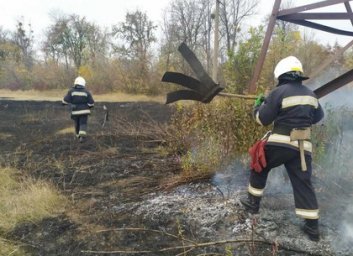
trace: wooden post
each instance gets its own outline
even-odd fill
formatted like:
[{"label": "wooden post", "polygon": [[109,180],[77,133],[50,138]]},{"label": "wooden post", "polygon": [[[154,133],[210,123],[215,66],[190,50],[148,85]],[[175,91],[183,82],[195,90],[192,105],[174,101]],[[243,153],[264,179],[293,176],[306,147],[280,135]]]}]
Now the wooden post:
[{"label": "wooden post", "polygon": [[218,63],[219,45],[219,4],[220,6],[219,0],[216,0],[215,20],[214,39],[214,44],[213,61],[213,65],[212,78],[215,83],[218,83],[217,75],[218,71]]}]

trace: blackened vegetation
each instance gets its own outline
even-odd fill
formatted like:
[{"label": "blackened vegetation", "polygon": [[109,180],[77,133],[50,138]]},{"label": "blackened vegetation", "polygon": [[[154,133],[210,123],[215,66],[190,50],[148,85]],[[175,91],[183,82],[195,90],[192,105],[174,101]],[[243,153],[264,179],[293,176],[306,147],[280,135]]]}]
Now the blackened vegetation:
[{"label": "blackened vegetation", "polygon": [[[93,114],[89,119],[88,139],[81,144],[75,138],[73,132],[60,132],[73,126],[67,107],[61,106],[60,102],[6,101],[0,101],[1,133],[7,134],[6,139],[2,140],[0,146],[1,153],[0,158],[1,165],[14,167],[35,178],[51,181],[69,198],[72,204],[59,217],[46,219],[39,223],[26,223],[17,227],[8,237],[19,242],[35,255],[80,255],[83,249],[111,249],[119,240],[110,234],[95,235],[95,231],[99,229],[127,226],[139,226],[141,221],[133,219],[130,208],[116,215],[113,209],[123,203],[140,201],[148,194],[158,190],[160,180],[177,171],[179,167],[166,156],[162,156],[159,148],[163,140],[164,125],[170,118],[172,108],[161,104],[151,103],[104,103],[110,112],[110,120],[102,127],[105,112],[102,104],[97,103]],[[128,246],[137,236],[132,234],[130,240],[122,239]]]},{"label": "blackened vegetation", "polygon": [[[328,214],[333,199],[342,202],[336,194],[322,201],[324,224],[322,228],[324,237],[320,243],[310,242],[300,230],[300,222],[293,213],[293,199],[289,182],[282,176],[278,182],[269,183],[268,191],[259,216],[250,216],[241,209],[238,199],[241,191],[245,191],[248,173],[245,166],[237,163],[218,173],[213,180],[184,185],[163,192],[163,182],[181,171],[175,157],[167,152],[163,146],[171,135],[168,125],[174,107],[155,103],[98,103],[89,121],[88,138],[83,144],[75,140],[73,132],[64,132],[73,125],[69,117],[69,110],[56,102],[4,101],[0,102],[0,132],[5,135],[0,144],[0,165],[17,168],[34,179],[44,179],[54,184],[71,201],[59,215],[44,219],[37,223],[23,223],[4,236],[20,245],[31,255],[128,255],[124,251],[140,255],[251,255],[351,255],[352,251],[345,243],[335,243],[336,249],[331,243],[334,237],[343,241],[340,214],[336,211]],[[104,113],[103,104],[109,109],[109,121],[104,124]],[[319,190],[321,199],[327,194]],[[336,223],[326,221],[335,219]]]}]

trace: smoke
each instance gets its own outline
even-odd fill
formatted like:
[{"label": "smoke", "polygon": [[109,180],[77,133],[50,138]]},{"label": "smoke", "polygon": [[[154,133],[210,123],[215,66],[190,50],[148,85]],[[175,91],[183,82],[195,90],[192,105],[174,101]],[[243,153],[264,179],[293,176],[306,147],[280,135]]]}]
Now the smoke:
[{"label": "smoke", "polygon": [[[320,101],[321,105],[329,104],[331,106],[336,107],[340,107],[344,106],[349,107],[353,107],[353,100],[352,95],[353,97],[352,83],[350,83],[321,98]],[[340,66],[332,65],[328,68],[317,77],[309,81],[308,87],[314,90],[315,89],[338,77],[347,71]]]},{"label": "smoke", "polygon": [[315,170],[314,185],[319,189],[318,198],[321,210],[322,223],[329,229],[326,232],[332,246],[336,253],[348,253],[342,255],[351,255],[351,245],[353,241],[353,201],[352,197],[353,177],[353,173],[352,169],[353,163],[353,156],[352,158],[353,146],[353,89],[348,86],[345,86],[324,97],[320,101],[324,108],[325,114],[325,119],[323,123],[331,137],[328,138],[330,142],[327,146],[325,154],[315,165]]},{"label": "smoke", "polygon": [[[313,160],[313,179],[314,187],[317,193],[320,210],[320,224],[323,241],[328,244],[336,255],[353,255],[353,249],[351,245],[353,241],[353,165],[353,89],[348,87],[343,87],[320,100],[325,112],[325,118],[321,124],[324,128],[324,131],[330,133],[329,142],[326,146],[324,153],[318,151],[322,150],[315,147],[314,156],[321,154],[321,158]],[[280,216],[286,211],[281,211],[293,206],[292,188],[287,174],[283,167],[279,167],[271,170],[265,190],[262,207],[274,211],[279,210],[276,216]],[[248,162],[245,163],[238,159],[233,162],[226,170],[216,174],[213,180],[213,184],[217,186],[226,196],[242,193],[246,193],[247,189],[249,174],[249,169]],[[294,214],[289,213],[286,217],[293,223],[298,223]]]},{"label": "smoke", "polygon": [[212,179],[212,183],[218,190],[222,192],[225,198],[231,198],[235,194],[239,192],[247,192],[248,181],[250,173],[248,165],[245,161],[240,160],[241,158],[235,160],[222,171],[216,173]]}]

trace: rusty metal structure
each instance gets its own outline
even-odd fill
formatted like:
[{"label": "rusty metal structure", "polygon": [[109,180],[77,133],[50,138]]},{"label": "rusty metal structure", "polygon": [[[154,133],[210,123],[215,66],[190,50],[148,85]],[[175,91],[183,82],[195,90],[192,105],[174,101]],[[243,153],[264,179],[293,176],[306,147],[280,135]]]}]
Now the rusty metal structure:
[{"label": "rusty metal structure", "polygon": [[[212,79],[207,73],[195,55],[188,47],[185,43],[180,44],[178,50],[194,72],[197,78],[194,78],[178,72],[165,72],[162,78],[163,82],[175,83],[187,88],[169,93],[167,95],[167,104],[180,100],[193,100],[208,103],[216,96],[220,96],[251,99],[256,97],[250,94],[256,93],[256,84],[259,78],[270,42],[275,25],[277,20],[281,20],[335,34],[349,36],[353,36],[353,31],[348,31],[314,22],[311,20],[349,20],[353,27],[353,13],[349,2],[353,0],[328,0],[306,5],[293,8],[280,10],[281,0],[275,0],[258,61],[255,67],[251,81],[248,87],[248,91],[249,95],[240,95],[221,92],[224,88]],[[353,69],[314,90],[318,97],[320,98],[353,81]],[[319,66],[317,70],[309,75],[312,77],[318,74],[353,45],[353,39],[348,44],[341,49],[333,56]],[[337,4],[344,4],[346,12],[306,12],[325,7],[329,7]]]},{"label": "rusty metal structure", "polygon": [[[320,24],[313,21],[324,20],[346,20],[350,21],[353,27],[353,14],[350,2],[353,0],[328,0],[293,8],[280,10],[281,0],[275,0],[262,47],[258,61],[255,67],[251,81],[248,88],[248,93],[254,93],[256,90],[256,84],[260,76],[272,35],[277,20],[280,20],[311,28],[339,35],[353,36],[353,30],[351,31],[344,30],[330,26]],[[353,40],[352,40],[332,57],[331,57],[309,76],[314,77],[327,67],[345,51],[353,45]],[[338,4],[343,4],[347,12],[310,12],[325,7],[329,7]],[[344,76],[343,80],[349,82],[353,80],[353,75],[347,75],[348,71]],[[341,81],[339,76],[335,81]]]}]

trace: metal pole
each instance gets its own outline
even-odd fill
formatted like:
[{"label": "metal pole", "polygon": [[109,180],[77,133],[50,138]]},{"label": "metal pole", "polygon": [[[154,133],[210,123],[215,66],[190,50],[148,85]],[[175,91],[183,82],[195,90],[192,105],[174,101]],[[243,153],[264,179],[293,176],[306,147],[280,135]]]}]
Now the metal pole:
[{"label": "metal pole", "polygon": [[212,77],[215,82],[218,83],[217,75],[218,71],[218,62],[219,44],[219,4],[220,6],[219,0],[216,0],[215,20],[214,39],[214,43],[213,62],[213,66]]},{"label": "metal pole", "polygon": [[265,58],[269,45],[276,20],[279,9],[280,8],[281,0],[275,0],[275,1],[272,12],[267,29],[262,47],[259,58],[257,63],[248,89],[249,93],[255,93],[256,89],[256,84],[260,75],[261,71]]}]

